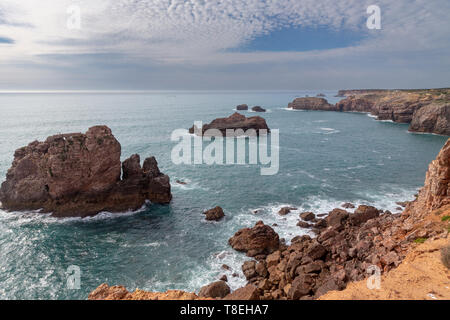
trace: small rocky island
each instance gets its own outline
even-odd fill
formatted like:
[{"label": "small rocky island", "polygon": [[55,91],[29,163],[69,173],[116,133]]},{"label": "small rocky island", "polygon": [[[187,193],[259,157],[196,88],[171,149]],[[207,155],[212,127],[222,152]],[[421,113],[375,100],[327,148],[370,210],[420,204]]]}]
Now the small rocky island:
[{"label": "small rocky island", "polygon": [[236,106],[236,110],[240,111],[239,110],[243,111],[248,110],[248,105],[246,104],[243,104]]},{"label": "small rocky island", "polygon": [[140,209],[146,201],[165,204],[170,202],[172,197],[169,177],[160,172],[156,159],[152,157],[146,158],[141,168],[139,155],[135,154],[121,163],[121,146],[107,126],[93,126],[85,133],[60,134],[49,137],[43,142],[35,141],[15,151],[12,167],[7,172],[6,181],[2,183],[0,190],[0,201],[4,209],[12,211],[39,210],[44,213],[52,213],[55,217],[91,216],[103,211],[114,212],[121,212]]},{"label": "small rocky island", "polygon": [[292,102],[288,104],[288,108],[290,109],[297,110],[316,110],[333,111],[337,111],[334,105],[329,104],[327,100],[323,98],[317,97],[304,97],[302,98],[297,98]]},{"label": "small rocky island", "polygon": [[[258,136],[259,134],[259,130],[264,129],[270,132],[270,130],[264,118],[257,116],[250,117],[246,117],[237,112],[226,118],[218,118],[214,120],[208,124],[204,124],[201,130],[203,136],[207,130],[212,129],[216,129],[220,131],[225,137],[226,133],[226,129],[230,129],[234,130],[241,129],[245,131],[249,129],[255,129]],[[199,134],[199,130],[195,125],[189,129],[189,133],[194,134],[194,133]]]}]

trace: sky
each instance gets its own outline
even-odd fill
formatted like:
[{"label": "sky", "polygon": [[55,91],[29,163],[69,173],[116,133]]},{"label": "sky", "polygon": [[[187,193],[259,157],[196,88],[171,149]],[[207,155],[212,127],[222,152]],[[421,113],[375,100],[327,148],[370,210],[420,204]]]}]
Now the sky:
[{"label": "sky", "polygon": [[[194,0],[0,0],[0,90],[277,90],[377,88],[430,88],[450,87],[450,0]],[[366,10],[371,4],[380,7],[381,29],[369,29],[366,22],[371,14]]]}]

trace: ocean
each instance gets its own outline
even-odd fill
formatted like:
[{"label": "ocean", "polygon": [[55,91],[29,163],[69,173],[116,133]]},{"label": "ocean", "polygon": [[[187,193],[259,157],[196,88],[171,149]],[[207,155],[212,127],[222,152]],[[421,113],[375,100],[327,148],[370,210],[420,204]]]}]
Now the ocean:
[{"label": "ocean", "polygon": [[[143,158],[155,155],[161,171],[171,176],[173,200],[168,206],[150,204],[138,211],[117,214],[103,213],[91,218],[58,219],[35,212],[0,212],[0,299],[86,299],[89,293],[100,284],[123,285],[130,290],[137,288],[153,291],[176,289],[194,291],[226,274],[233,290],[246,283],[240,267],[248,257],[229,248],[228,239],[240,228],[253,226],[259,219],[272,226],[288,242],[296,235],[308,234],[308,230],[297,227],[298,213],[307,210],[323,214],[345,202],[368,204],[398,213],[396,201],[412,200],[423,183],[428,164],[434,159],[448,137],[428,134],[414,134],[407,131],[408,125],[376,120],[366,114],[286,110],[287,104],[296,97],[311,96],[323,92],[330,103],[337,103],[336,91],[320,91],[242,92],[223,91],[87,92],[68,92],[0,93],[0,182],[4,180],[16,149],[34,140],[40,140],[57,133],[86,132],[89,127],[102,124],[108,125],[122,146],[122,161],[137,152]],[[278,174],[262,176],[258,165],[206,165],[174,164],[171,160],[171,150],[177,144],[170,139],[172,130],[191,127],[195,121],[209,122],[214,119],[231,115],[237,105],[243,103],[265,107],[268,112],[260,114],[244,111],[245,116],[262,115],[271,129],[280,129],[279,164]],[[225,219],[218,222],[205,222],[202,212],[218,205],[224,209]],[[70,265],[80,269],[80,287],[76,290],[67,285]],[[282,206],[292,206],[299,209],[285,216],[277,215]],[[174,182],[178,179],[188,183],[184,186]],[[223,263],[231,267],[229,271],[221,269]]]}]

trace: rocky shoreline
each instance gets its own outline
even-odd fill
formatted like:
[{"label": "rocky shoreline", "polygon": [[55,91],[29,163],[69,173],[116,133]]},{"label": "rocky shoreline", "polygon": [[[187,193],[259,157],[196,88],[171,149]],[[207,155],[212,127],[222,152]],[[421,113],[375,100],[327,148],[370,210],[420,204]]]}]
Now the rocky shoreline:
[{"label": "rocky shoreline", "polygon": [[[201,288],[198,294],[174,290],[163,293],[153,293],[140,290],[130,293],[123,287],[103,284],[89,295],[89,299],[224,299],[230,300],[316,299],[330,291],[342,290],[351,282],[361,281],[368,276],[368,270],[375,268],[386,274],[400,265],[414,244],[429,240],[448,239],[449,224],[450,200],[450,138],[429,167],[423,188],[412,203],[400,203],[407,208],[399,215],[370,206],[347,203],[327,213],[301,212],[297,226],[310,229],[316,236],[298,236],[291,239],[289,245],[269,226],[260,221],[252,227],[239,230],[229,240],[229,245],[236,251],[244,252],[250,259],[241,266],[248,285],[231,292],[225,277]],[[32,210],[51,212],[55,217],[91,216],[103,211],[120,212],[140,209],[147,201],[164,204],[169,203],[172,197],[169,177],[160,172],[155,157],[146,158],[141,167],[140,156],[136,154],[121,162],[121,146],[107,126],[94,126],[85,133],[61,134],[49,137],[43,142],[35,141],[15,151],[14,160],[0,189],[0,205],[7,211]],[[352,95],[333,106],[322,97],[296,98],[288,108],[297,109],[337,111],[355,111],[375,113],[382,118],[390,114],[398,122],[411,122],[411,126],[425,126],[440,131],[448,129],[447,93],[439,92],[439,97],[423,92],[376,92]],[[189,132],[205,134],[208,129],[215,129],[224,134],[229,129],[255,129],[258,135],[261,128],[270,131],[265,120],[257,116],[248,118],[236,112],[229,117],[216,119],[200,128],[192,127]],[[218,221],[224,218],[224,213],[220,206],[203,212],[207,221]],[[296,208],[280,208],[279,215],[292,215]]]},{"label": "rocky shoreline", "polygon": [[450,89],[430,89],[426,90],[343,90],[339,91],[338,96],[347,97],[334,105],[329,104],[324,98],[310,97],[298,98],[288,105],[288,108],[300,110],[316,110],[346,112],[363,112],[368,113],[374,116],[379,120],[388,120],[393,122],[410,124],[409,131],[413,132],[432,133],[443,135],[450,135]]},{"label": "rocky shoreline", "polygon": [[[401,214],[393,214],[388,211],[383,211],[371,206],[360,205],[352,213],[353,204],[347,203],[329,212],[324,219],[310,212],[300,214],[300,218],[317,234],[314,238],[306,235],[293,238],[290,245],[286,245],[271,227],[260,221],[254,227],[241,229],[228,242],[233,249],[244,252],[251,258],[242,265],[243,272],[248,281],[246,286],[231,293],[225,279],[211,283],[200,289],[199,296],[192,293],[182,293],[181,296],[189,294],[194,298],[198,297],[231,300],[270,300],[274,299],[305,300],[316,299],[331,291],[335,292],[346,288],[347,284],[363,280],[376,270],[385,275],[401,265],[408,253],[421,243],[431,241],[440,241],[448,246],[450,203],[450,140],[449,138],[436,159],[430,164],[423,187],[413,202],[403,204],[407,207]],[[132,299],[134,295],[122,287],[113,287],[103,284],[90,295],[88,299],[113,299],[115,291],[119,288],[126,291],[125,297]],[[283,210],[283,214],[294,214],[287,210]]]}]

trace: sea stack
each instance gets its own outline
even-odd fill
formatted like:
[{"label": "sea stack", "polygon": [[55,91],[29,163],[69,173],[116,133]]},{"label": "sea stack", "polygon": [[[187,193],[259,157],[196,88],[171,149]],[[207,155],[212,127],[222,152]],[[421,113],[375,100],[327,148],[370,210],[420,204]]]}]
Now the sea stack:
[{"label": "sea stack", "polygon": [[242,105],[238,105],[236,108],[236,110],[239,110],[237,111],[241,110],[243,111],[248,110],[248,105],[246,104],[240,104]]},{"label": "sea stack", "polygon": [[60,134],[49,137],[43,142],[35,141],[15,151],[13,163],[6,176],[6,181],[2,183],[0,190],[0,199],[4,209],[11,211],[36,210],[41,209],[41,212],[50,212],[56,217],[91,216],[103,211],[114,212],[121,212],[140,209],[147,200],[156,203],[169,203],[172,199],[169,177],[160,172],[155,157],[146,158],[141,168],[139,155],[134,155],[121,163],[121,146],[107,126],[93,126],[85,133]]},{"label": "sea stack", "polygon": [[329,104],[327,100],[323,98],[317,97],[305,97],[301,98],[296,98],[293,102],[289,103],[288,108],[296,110],[320,110],[333,111],[337,111],[334,105]]},{"label": "sea stack", "polygon": [[189,133],[194,134],[200,134],[205,135],[206,131],[210,129],[218,129],[225,137],[227,129],[236,130],[241,129],[245,131],[249,129],[256,129],[256,135],[260,135],[260,130],[265,130],[269,134],[270,130],[264,118],[257,116],[247,118],[243,115],[236,112],[230,116],[226,118],[218,118],[214,120],[208,124],[204,124],[200,131],[195,125],[189,129]]}]

